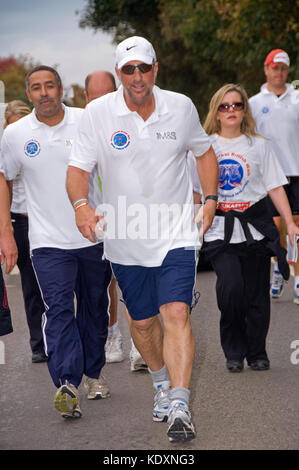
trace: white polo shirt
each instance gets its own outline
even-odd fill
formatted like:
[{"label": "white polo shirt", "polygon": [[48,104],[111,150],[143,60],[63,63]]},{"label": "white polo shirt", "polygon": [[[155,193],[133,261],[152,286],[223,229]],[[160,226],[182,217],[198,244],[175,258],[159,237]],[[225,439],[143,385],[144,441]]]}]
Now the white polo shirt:
[{"label": "white polo shirt", "polygon": [[258,132],[269,139],[271,146],[277,157],[284,171],[287,176],[299,176],[299,92],[295,90],[291,84],[287,84],[286,92],[278,97],[272,92],[269,91],[265,83],[261,88],[261,92],[250,98],[249,102],[252,110],[253,116],[256,122]]},{"label": "white polo shirt", "polygon": [[145,122],[138,113],[129,110],[124,99],[122,86],[115,92],[92,101],[86,108],[82,117],[69,164],[90,172],[97,162],[103,185],[103,212],[107,224],[104,242],[105,255],[110,261],[125,265],[160,266],[169,249],[198,245],[198,232],[193,220],[192,184],[187,163],[187,154],[190,149],[194,155],[201,156],[210,148],[210,140],[201,126],[197,111],[191,100],[184,95],[160,89],[155,86],[153,90],[155,101],[155,110]]},{"label": "white polo shirt", "polygon": [[[213,146],[219,165],[219,173],[218,196],[219,208],[224,211],[235,210],[241,213],[266,196],[268,191],[277,187],[287,184],[287,179],[267,139],[260,137],[251,137],[250,139],[243,135],[239,137],[230,139],[222,137],[215,133],[211,137]],[[220,216],[215,216],[212,225],[204,236],[204,240],[208,242],[219,239],[224,240],[224,217]],[[235,218],[233,232],[230,243],[238,243],[246,241],[245,235],[239,220]],[[250,224],[248,225],[254,239],[259,240],[264,237]]]},{"label": "white polo shirt", "polygon": [[64,118],[58,125],[51,127],[41,122],[36,118],[35,111],[7,127],[4,132],[1,144],[1,157],[4,161],[5,172],[7,180],[14,180],[19,173],[25,189],[27,208],[29,219],[29,238],[31,250],[42,247],[53,247],[65,249],[74,249],[93,245],[78,231],[75,221],[75,215],[66,191],[66,172],[72,144],[80,116],[83,110],[76,108],[64,107],[65,113]]}]

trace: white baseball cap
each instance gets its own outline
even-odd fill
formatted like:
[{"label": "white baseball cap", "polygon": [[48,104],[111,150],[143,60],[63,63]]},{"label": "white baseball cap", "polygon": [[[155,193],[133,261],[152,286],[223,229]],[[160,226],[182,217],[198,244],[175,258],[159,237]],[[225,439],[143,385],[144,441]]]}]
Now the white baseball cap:
[{"label": "white baseball cap", "polygon": [[137,36],[133,36],[126,39],[119,43],[116,49],[116,65],[118,69],[121,69],[127,62],[136,60],[141,61],[147,64],[151,64],[156,61],[156,54],[154,49],[152,45],[149,41],[142,37]]}]

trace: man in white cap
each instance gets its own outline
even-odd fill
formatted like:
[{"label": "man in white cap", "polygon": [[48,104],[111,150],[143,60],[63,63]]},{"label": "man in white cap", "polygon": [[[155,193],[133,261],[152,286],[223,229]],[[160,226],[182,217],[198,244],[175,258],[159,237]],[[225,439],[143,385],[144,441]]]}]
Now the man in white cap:
[{"label": "man in white cap", "polygon": [[[149,367],[155,391],[153,421],[168,421],[168,436],[170,441],[183,441],[192,439],[196,436],[189,410],[190,383],[194,358],[194,337],[191,329],[190,316],[196,271],[196,257],[198,242],[198,233],[193,211],[192,185],[187,164],[187,151],[192,151],[197,157],[197,166],[206,202],[204,208],[203,231],[207,230],[212,222],[216,208],[217,198],[218,165],[208,137],[202,128],[194,104],[184,95],[160,89],[154,84],[159,69],[155,51],[150,43],[144,38],[135,36],[122,41],[116,49],[116,73],[121,83],[118,90],[87,105],[79,127],[68,169],[67,188],[71,201],[87,197],[89,174],[96,162],[102,177],[104,205],[102,215],[96,215],[89,205],[84,206],[82,211],[76,214],[76,222],[81,233],[90,240],[98,221],[104,229],[104,255],[110,260],[127,308],[132,318],[131,333],[134,343]],[[158,313],[163,319],[163,333]]]},{"label": "man in white cap", "polygon": [[[269,139],[273,149],[289,181],[285,188],[296,224],[299,225],[299,160],[298,156],[299,140],[299,94],[287,80],[290,64],[289,55],[283,49],[274,49],[267,55],[264,65],[264,70],[266,78],[266,83],[262,85],[260,92],[249,100],[256,123],[258,132]],[[271,297],[276,298],[281,296],[283,289],[283,278],[278,268],[277,261],[275,261],[270,291]],[[281,244],[286,245],[284,225],[282,220],[269,199],[269,207],[281,235]],[[299,305],[299,259],[294,266],[294,303]]]}]

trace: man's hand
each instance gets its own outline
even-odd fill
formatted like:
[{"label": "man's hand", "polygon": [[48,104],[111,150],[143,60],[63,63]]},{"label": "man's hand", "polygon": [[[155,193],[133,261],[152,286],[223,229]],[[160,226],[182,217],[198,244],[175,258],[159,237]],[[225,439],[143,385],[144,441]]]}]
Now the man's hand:
[{"label": "man's hand", "polygon": [[96,213],[94,209],[88,204],[80,207],[75,211],[76,221],[77,226],[82,235],[89,240],[94,243],[97,241],[94,235],[97,235],[100,239],[101,235],[99,230],[97,226],[98,221],[103,231],[104,229],[104,220],[101,215]]},{"label": "man's hand", "polygon": [[7,274],[11,272],[17,261],[18,257],[18,252],[16,244],[13,233],[12,229],[7,229],[2,231],[0,241],[0,247],[1,253],[0,257],[1,265],[6,261],[6,268],[5,273]]},{"label": "man's hand", "polygon": [[200,206],[195,216],[194,221],[195,223],[199,224],[199,236],[201,240],[203,236],[210,227],[212,224],[215,215],[216,207],[217,206],[216,201],[209,199],[205,202],[205,204]]}]

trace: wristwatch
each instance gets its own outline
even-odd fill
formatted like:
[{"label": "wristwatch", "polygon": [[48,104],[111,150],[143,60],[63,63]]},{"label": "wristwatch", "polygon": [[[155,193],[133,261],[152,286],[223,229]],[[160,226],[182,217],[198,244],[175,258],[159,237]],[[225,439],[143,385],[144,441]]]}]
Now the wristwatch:
[{"label": "wristwatch", "polygon": [[204,197],[205,201],[209,199],[214,200],[217,204],[218,200],[218,196],[214,195],[208,195]]}]

